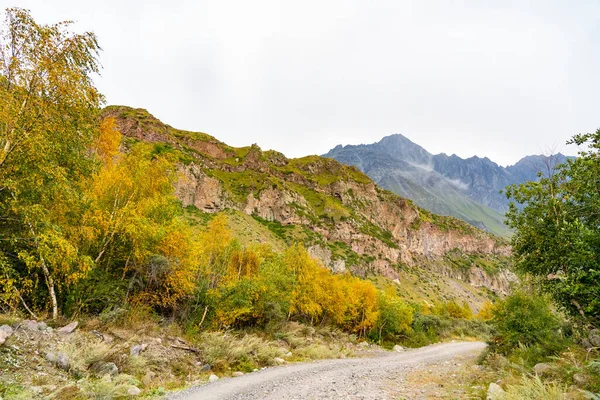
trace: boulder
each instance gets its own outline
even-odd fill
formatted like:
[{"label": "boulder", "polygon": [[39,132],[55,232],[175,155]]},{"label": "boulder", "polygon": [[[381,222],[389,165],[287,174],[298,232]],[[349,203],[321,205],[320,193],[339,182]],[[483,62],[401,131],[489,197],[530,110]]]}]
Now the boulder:
[{"label": "boulder", "polygon": [[213,374],[212,373],[209,377],[209,382],[214,382],[220,379],[219,378],[219,377]]},{"label": "boulder", "polygon": [[56,353],[54,352],[46,352],[45,355],[46,360],[55,365],[59,368],[65,370],[65,371],[69,371],[70,367],[70,362],[66,354],[61,352]]},{"label": "boulder", "polygon": [[146,349],[148,345],[146,344],[137,344],[139,345],[135,345],[131,346],[130,351],[130,355],[133,356],[139,356],[140,353]]},{"label": "boulder", "polygon": [[69,334],[73,332],[77,327],[78,326],[78,322],[77,321],[73,321],[67,325],[60,328],[56,330],[58,333]]},{"label": "boulder", "polygon": [[284,359],[277,357],[276,356],[273,360],[275,363],[280,365],[285,363],[286,361]]},{"label": "boulder", "polygon": [[13,330],[11,326],[7,325],[4,325],[0,326],[0,345],[1,345],[13,334]]},{"label": "boulder", "polygon": [[21,322],[21,326],[26,329],[31,331],[35,331],[39,330],[38,326],[38,322],[33,320],[24,320]]},{"label": "boulder", "polygon": [[118,367],[112,362],[98,361],[90,366],[90,370],[99,376],[103,376],[108,375],[113,377],[119,374]]},{"label": "boulder", "polygon": [[543,363],[537,363],[533,368],[534,371],[537,375],[542,376],[546,376],[550,374],[552,369],[552,368],[549,364]]},{"label": "boulder", "polygon": [[211,365],[209,364],[204,364],[200,369],[201,372],[207,372],[211,371]]},{"label": "boulder", "polygon": [[600,332],[596,330],[594,330],[590,332],[589,337],[589,341],[593,346],[594,347],[600,347]]},{"label": "boulder", "polygon": [[486,400],[502,400],[505,396],[505,392],[498,384],[494,383],[490,383],[487,393]]},{"label": "boulder", "polygon": [[129,396],[139,396],[142,392],[142,390],[135,386],[133,386],[129,388],[127,392]]},{"label": "boulder", "polygon": [[393,347],[393,351],[398,352],[403,352],[404,350],[404,348],[402,346],[396,345]]}]

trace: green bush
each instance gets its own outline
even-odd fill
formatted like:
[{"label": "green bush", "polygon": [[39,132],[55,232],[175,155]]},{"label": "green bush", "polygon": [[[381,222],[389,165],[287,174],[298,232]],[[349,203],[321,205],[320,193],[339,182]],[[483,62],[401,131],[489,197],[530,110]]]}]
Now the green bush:
[{"label": "green bush", "polygon": [[493,313],[492,323],[497,333],[491,344],[493,350],[505,355],[512,355],[520,357],[526,364],[530,365],[550,355],[555,354],[565,347],[565,339],[562,334],[560,320],[551,310],[547,299],[543,296],[521,292],[517,292],[498,303]]}]

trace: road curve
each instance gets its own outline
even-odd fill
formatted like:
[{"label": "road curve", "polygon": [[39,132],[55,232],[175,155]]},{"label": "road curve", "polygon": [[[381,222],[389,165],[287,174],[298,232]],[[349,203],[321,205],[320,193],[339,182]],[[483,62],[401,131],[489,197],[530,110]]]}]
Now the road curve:
[{"label": "road curve", "polygon": [[390,398],[389,389],[402,380],[411,369],[433,363],[449,361],[454,357],[462,354],[479,352],[485,348],[485,342],[455,342],[434,345],[398,353],[386,353],[380,356],[364,358],[323,360],[309,363],[302,363],[270,368],[236,378],[225,378],[208,384],[170,395],[168,400],[262,400],[351,399],[374,400]]}]

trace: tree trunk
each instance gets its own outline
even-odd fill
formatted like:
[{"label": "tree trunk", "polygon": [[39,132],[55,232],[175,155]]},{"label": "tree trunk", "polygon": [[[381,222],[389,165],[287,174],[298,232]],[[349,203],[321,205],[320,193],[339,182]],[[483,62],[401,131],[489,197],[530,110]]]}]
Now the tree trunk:
[{"label": "tree trunk", "polygon": [[43,256],[41,259],[41,264],[42,270],[44,274],[48,288],[52,304],[52,320],[56,320],[58,316],[58,309],[56,296],[55,292],[54,283],[49,271],[46,265]]}]

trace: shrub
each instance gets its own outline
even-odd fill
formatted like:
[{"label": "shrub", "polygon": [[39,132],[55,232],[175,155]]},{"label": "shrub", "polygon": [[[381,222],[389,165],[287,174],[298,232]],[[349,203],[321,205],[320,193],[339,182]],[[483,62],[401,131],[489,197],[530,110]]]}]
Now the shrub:
[{"label": "shrub", "polygon": [[560,332],[560,320],[550,309],[547,299],[542,296],[527,294],[523,292],[517,292],[498,303],[493,313],[492,323],[497,332],[492,343],[493,349],[505,355],[518,352],[527,364],[532,364],[546,356],[557,352],[564,347],[564,339]]}]

